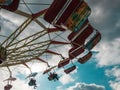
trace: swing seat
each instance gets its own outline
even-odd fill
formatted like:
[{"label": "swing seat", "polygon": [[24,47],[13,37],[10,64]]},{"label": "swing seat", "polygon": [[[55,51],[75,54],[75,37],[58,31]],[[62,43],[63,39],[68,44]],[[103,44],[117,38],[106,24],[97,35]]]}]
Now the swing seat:
[{"label": "swing seat", "polygon": [[59,62],[58,64],[58,68],[60,68],[68,64],[69,64],[70,59],[68,58],[66,59],[65,59]]},{"label": "swing seat", "polygon": [[80,45],[78,46],[83,45],[84,45],[85,41],[91,34],[91,32],[92,34],[94,30],[93,27],[89,24],[87,25],[80,30],[79,30],[76,32],[72,32],[68,37],[68,38],[71,42],[71,43],[75,45]]},{"label": "swing seat", "polygon": [[54,79],[52,77],[48,77],[48,80],[51,81]]},{"label": "swing seat", "polygon": [[10,78],[3,80],[6,81],[15,81],[17,79],[14,77],[8,77]]},{"label": "swing seat", "polygon": [[78,46],[80,47],[76,46],[78,47],[74,47],[69,50],[69,58],[72,59],[76,58],[77,56],[84,52],[84,47]]},{"label": "swing seat", "polygon": [[30,74],[27,76],[27,78],[32,77],[34,77],[39,73],[35,72]]},{"label": "swing seat", "polygon": [[59,80],[59,78],[57,74],[55,73],[51,73],[48,78],[49,81],[55,80]]},{"label": "swing seat", "polygon": [[12,87],[13,86],[9,84],[5,86],[4,89],[5,90],[10,90]]},{"label": "swing seat", "polygon": [[83,30],[87,28],[89,23],[88,19],[87,19],[79,30],[75,32],[70,32],[72,33],[68,35],[70,36],[66,37],[69,38],[67,39],[71,41],[73,38],[74,37],[79,33],[83,31],[85,31]]},{"label": "swing seat", "polygon": [[57,66],[53,66],[53,67],[47,69],[42,73],[45,74],[49,72]]},{"label": "swing seat", "polygon": [[101,35],[99,31],[97,31],[96,36],[95,34],[93,38],[92,38],[86,43],[85,48],[89,50],[91,50],[97,43],[98,45],[98,43],[101,39]]},{"label": "swing seat", "polygon": [[63,71],[67,74],[68,74],[76,69],[76,68],[75,64],[74,66],[68,68]]},{"label": "swing seat", "polygon": [[83,64],[89,60],[92,56],[92,52],[87,53],[84,57],[83,55],[83,57],[78,59],[78,62],[82,64]]},{"label": "swing seat", "polygon": [[29,86],[33,86],[33,83],[31,82],[28,83]]},{"label": "swing seat", "polygon": [[71,32],[67,38],[69,39],[67,40],[73,41],[72,38],[73,40],[73,36],[74,38],[77,34],[83,32],[81,31],[85,31],[83,30],[87,28],[89,23],[88,18],[80,29],[79,31],[75,32]]},{"label": "swing seat", "polygon": [[28,84],[29,86],[33,86],[36,85],[36,80],[32,79],[31,79]]}]

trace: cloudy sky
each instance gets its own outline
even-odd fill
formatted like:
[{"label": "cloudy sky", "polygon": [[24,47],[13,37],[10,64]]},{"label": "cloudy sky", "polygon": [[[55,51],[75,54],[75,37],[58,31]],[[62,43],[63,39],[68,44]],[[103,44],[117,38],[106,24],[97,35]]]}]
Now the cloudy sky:
[{"label": "cloudy sky", "polygon": [[[82,65],[76,62],[73,63],[77,66],[77,69],[73,72],[67,75],[63,72],[63,69],[60,69],[56,70],[60,77],[59,81],[55,82],[51,82],[47,80],[47,75],[42,75],[42,71],[46,68],[44,64],[35,63],[33,67],[30,62],[30,67],[31,65],[32,67],[32,71],[35,72],[41,72],[36,76],[38,86],[37,90],[119,90],[120,88],[120,29],[120,0],[85,0],[88,4],[92,11],[91,16],[90,14],[89,20],[94,28],[98,29],[101,33],[102,35],[102,39],[100,43],[91,51],[93,51],[93,55],[91,59],[86,63]],[[0,13],[0,18],[1,30],[1,34],[8,35],[22,23],[25,19],[25,17],[18,16],[17,15],[13,21],[14,15],[13,13],[6,14],[8,13],[6,10],[1,10]],[[10,90],[33,90],[33,88],[28,86],[27,84],[28,80],[25,79],[29,72],[30,71],[23,66],[18,66],[21,67],[16,69],[12,68],[11,68],[13,71],[13,75],[18,78],[17,79],[16,81],[12,83],[14,85],[12,89]],[[0,86],[1,90],[3,90],[4,85],[7,83],[2,81],[5,79],[9,76],[9,73],[3,68],[1,68],[0,73],[1,78],[0,79]],[[57,61],[52,61],[59,57],[55,56],[51,56],[49,61],[52,65],[53,64]],[[19,9],[31,13],[24,6],[20,5]],[[68,47],[67,46],[63,46],[64,50],[66,50],[61,53],[66,55]],[[47,3],[45,0],[41,0],[41,2],[49,4],[53,0],[47,0]],[[35,6],[31,6],[34,12],[38,11]],[[36,29],[36,27],[29,26],[28,29],[32,29]],[[40,10],[41,9],[48,7],[49,6],[41,6]],[[24,34],[27,35],[28,31]],[[40,0],[35,0],[36,2]],[[30,33],[33,31],[31,30],[31,32],[28,32]],[[29,3],[30,0],[28,0]],[[21,18],[21,19],[18,18],[22,17]]]}]

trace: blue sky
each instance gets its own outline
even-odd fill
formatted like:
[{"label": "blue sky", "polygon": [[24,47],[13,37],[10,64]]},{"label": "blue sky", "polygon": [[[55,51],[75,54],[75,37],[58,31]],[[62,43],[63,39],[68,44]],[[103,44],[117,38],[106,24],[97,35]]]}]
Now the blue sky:
[{"label": "blue sky", "polygon": [[[77,67],[77,69],[73,72],[67,75],[63,72],[63,68],[59,69],[56,70],[60,77],[59,81],[54,82],[54,81],[50,82],[47,78],[47,75],[43,75],[42,73],[45,68],[46,70],[46,65],[42,63],[37,63],[33,62],[29,63],[33,72],[37,72],[39,73],[36,77],[37,82],[38,86],[37,90],[119,90],[120,88],[120,0],[85,0],[88,4],[92,11],[91,16],[90,14],[89,20],[93,27],[97,29],[101,32],[102,36],[102,40],[101,41],[93,50],[93,54],[94,54],[90,60],[86,63],[84,64],[80,64],[75,61],[74,63]],[[2,9],[0,12],[0,22],[2,30],[0,36],[1,34],[5,35],[8,35],[20,25],[26,18],[22,16],[16,15],[7,11]],[[10,90],[33,90],[33,88],[28,86],[27,84],[28,80],[23,79],[29,74],[29,70],[23,66],[17,66],[17,68],[12,66],[11,70],[13,71],[13,75],[17,77],[17,81],[13,82],[14,87]],[[4,88],[2,87],[7,83],[2,81],[5,79],[9,76],[9,74],[6,70],[6,68],[2,68],[0,71],[0,76],[2,76],[2,78],[0,78],[0,88]],[[47,57],[49,64],[53,65],[59,61],[56,60],[60,57],[54,56],[50,56],[50,61]],[[37,24],[36,27],[32,27],[33,22],[27,29],[31,30],[28,34],[28,32],[24,32],[25,34],[23,35],[29,35],[32,31],[34,29],[39,30]],[[39,8],[42,9],[47,7],[49,6],[37,6],[37,10],[35,6],[31,6],[33,12],[37,12]],[[64,56],[65,55],[67,54],[66,50],[67,51],[69,47],[65,46],[61,47],[65,49],[61,51]],[[21,5],[20,5],[19,9],[26,12],[30,13],[27,9]],[[41,0],[41,2],[47,3],[51,3],[51,0]],[[65,34],[62,34],[63,38]],[[39,0],[34,1],[39,2]],[[31,0],[27,0],[28,2]],[[18,86],[21,85],[20,87]]]}]

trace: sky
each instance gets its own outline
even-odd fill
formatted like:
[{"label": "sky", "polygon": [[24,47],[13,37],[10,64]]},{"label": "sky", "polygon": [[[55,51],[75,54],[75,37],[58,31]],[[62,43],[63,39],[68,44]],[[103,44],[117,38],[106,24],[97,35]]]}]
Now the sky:
[{"label": "sky", "polygon": [[[85,0],[88,4],[92,11],[91,15],[89,16],[89,20],[92,26],[97,29],[101,33],[102,37],[100,43],[96,45],[96,47],[92,50],[93,54],[92,58],[86,63],[84,64],[80,64],[76,62],[73,63],[77,66],[77,69],[73,72],[69,74],[65,74],[63,71],[63,68],[55,70],[60,75],[59,81],[54,82],[53,80],[52,82],[48,81],[47,76],[42,74],[43,71],[46,67],[46,65],[42,63],[35,63],[33,62],[28,64],[30,65],[33,72],[39,72],[39,73],[36,77],[38,88],[35,90],[119,90],[120,88],[120,29],[120,0]],[[2,27],[0,36],[2,34],[8,35],[22,23],[26,18],[18,15],[13,16],[15,15],[9,12],[9,16],[6,10],[2,10],[1,12],[0,10],[0,23]],[[33,87],[29,87],[27,84],[28,80],[24,78],[29,74],[29,70],[23,66],[18,66],[20,67],[12,67],[13,75],[18,79],[12,83],[14,85],[12,89],[10,90],[33,90]],[[1,68],[0,73],[1,78],[0,79],[0,86],[1,90],[3,90],[4,85],[7,83],[2,81],[9,75],[8,71],[4,68]],[[51,56],[49,62],[49,63],[53,65],[58,61],[54,61],[59,58],[56,56]],[[69,47],[65,46],[61,47],[65,49],[61,51],[63,55],[66,55],[67,51]],[[29,35],[31,32],[32,33],[33,28],[38,30],[37,24],[36,27],[32,27],[33,22],[27,29],[28,29],[30,30]],[[47,0],[47,2],[43,0],[41,0],[42,2],[47,3],[51,3],[51,0]],[[26,10],[27,9],[21,6],[18,8],[22,9]],[[28,33],[29,32],[25,32],[25,35],[29,34]],[[40,9],[45,8],[43,5]],[[34,7],[32,7],[34,12],[35,7]],[[15,19],[13,21],[13,18],[17,18]],[[61,35],[64,36],[64,35],[65,34]],[[38,1],[40,0],[35,0]]]}]

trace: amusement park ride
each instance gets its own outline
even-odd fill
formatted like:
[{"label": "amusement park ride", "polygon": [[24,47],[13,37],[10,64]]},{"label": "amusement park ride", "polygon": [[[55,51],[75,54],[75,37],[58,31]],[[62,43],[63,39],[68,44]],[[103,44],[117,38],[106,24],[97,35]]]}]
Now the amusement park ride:
[{"label": "amusement park ride", "polygon": [[[42,73],[44,74],[48,74],[48,80],[53,81],[59,80],[59,76],[58,75],[55,71],[56,68],[60,68],[72,63],[72,66],[63,70],[67,74],[68,74],[75,70],[76,66],[73,62],[75,59],[79,63],[83,64],[89,60],[91,58],[92,54],[91,50],[92,50],[101,39],[101,35],[99,31],[94,28],[90,23],[88,19],[89,15],[91,14],[91,10],[87,3],[83,0],[43,0],[34,0],[31,2],[28,0],[0,0],[0,12],[7,12],[7,14],[12,13],[13,15],[16,14],[26,18],[26,20],[15,30],[8,36],[2,35],[1,33],[0,38],[4,40],[1,40],[0,45],[0,67],[6,67],[8,70],[10,74],[9,78],[3,81],[8,81],[7,85],[4,88],[4,90],[10,90],[12,87],[11,82],[16,80],[16,78],[12,76],[12,70],[9,68],[12,66],[23,65],[30,70],[30,74],[25,78],[29,78],[30,81],[29,81],[28,85],[31,86],[37,87],[35,78],[34,77],[39,73],[35,72],[31,72],[31,67],[26,63],[34,61],[39,61],[45,63],[48,68]],[[32,22],[34,22],[38,25],[40,26],[40,31],[36,32],[33,30],[35,32],[30,35],[22,38],[19,37],[23,35],[22,34]],[[43,58],[46,53],[50,55],[56,55],[60,57],[62,59],[56,64],[58,65],[53,66],[49,65],[48,60],[44,60]],[[57,50],[51,49],[52,48],[50,47],[58,49],[56,45],[61,46],[66,45],[70,46],[70,49],[66,51],[68,54],[67,58],[66,56],[65,56]],[[63,36],[62,35],[63,33],[68,33]],[[4,31],[0,25],[1,32],[2,30]],[[39,8],[41,9],[39,10],[35,10]],[[25,6],[27,10],[24,9]],[[59,37],[60,39],[55,39]],[[66,39],[65,37],[67,35]],[[80,55],[83,54],[82,56]]]}]

